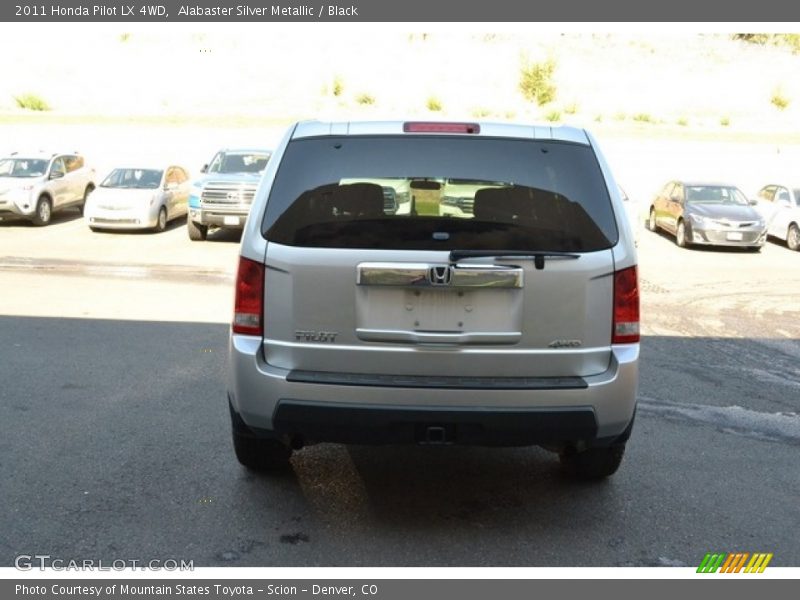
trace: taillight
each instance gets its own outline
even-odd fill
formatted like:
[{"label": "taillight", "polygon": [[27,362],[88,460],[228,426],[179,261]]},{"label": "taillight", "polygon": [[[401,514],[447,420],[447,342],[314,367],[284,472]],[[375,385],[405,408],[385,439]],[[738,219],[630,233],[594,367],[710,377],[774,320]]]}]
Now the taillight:
[{"label": "taillight", "polygon": [[407,133],[457,133],[476,134],[480,133],[480,125],[475,123],[441,122],[404,122],[403,131]]},{"label": "taillight", "polygon": [[234,312],[232,327],[234,333],[253,335],[263,335],[264,264],[241,257],[240,256],[236,280]]},{"label": "taillight", "polygon": [[625,343],[635,343],[640,341],[639,302],[637,267],[633,266],[614,273],[614,298],[612,343],[616,344]]}]

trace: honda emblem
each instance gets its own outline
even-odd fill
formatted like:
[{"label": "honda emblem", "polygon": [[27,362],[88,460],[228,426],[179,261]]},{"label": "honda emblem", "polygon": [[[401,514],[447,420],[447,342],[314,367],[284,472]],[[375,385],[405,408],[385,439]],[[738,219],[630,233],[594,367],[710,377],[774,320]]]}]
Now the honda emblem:
[{"label": "honda emblem", "polygon": [[431,285],[436,286],[445,286],[450,285],[452,278],[452,266],[444,265],[437,265],[429,268],[428,273],[428,280]]}]

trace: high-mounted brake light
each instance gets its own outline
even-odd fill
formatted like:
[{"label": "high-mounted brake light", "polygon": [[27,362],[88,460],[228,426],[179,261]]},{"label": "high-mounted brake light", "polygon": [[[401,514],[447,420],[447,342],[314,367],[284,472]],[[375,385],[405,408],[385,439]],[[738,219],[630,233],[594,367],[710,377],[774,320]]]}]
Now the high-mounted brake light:
[{"label": "high-mounted brake light", "polygon": [[407,133],[453,133],[480,134],[480,125],[475,123],[441,122],[405,122],[403,126],[403,131]]},{"label": "high-mounted brake light", "polygon": [[237,273],[235,288],[235,299],[232,329],[234,333],[253,335],[263,335],[263,320],[264,276],[264,264],[240,257]]},{"label": "high-mounted brake light", "polygon": [[636,343],[640,341],[639,295],[637,268],[634,266],[614,273],[614,298],[612,343],[616,344],[627,343]]}]

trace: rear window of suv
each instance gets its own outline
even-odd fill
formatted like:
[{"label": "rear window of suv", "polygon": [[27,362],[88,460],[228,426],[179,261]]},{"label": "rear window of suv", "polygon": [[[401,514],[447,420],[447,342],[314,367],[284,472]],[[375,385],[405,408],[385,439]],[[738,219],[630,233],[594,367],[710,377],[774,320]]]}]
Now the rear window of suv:
[{"label": "rear window of suv", "polygon": [[[609,195],[595,154],[590,146],[563,142],[471,137],[399,136],[332,137],[297,139],[289,144],[280,165],[267,204],[261,231],[269,241],[286,245],[308,247],[439,250],[451,249],[558,251],[594,251],[614,246],[618,235]],[[386,188],[393,187],[404,202],[387,202]]]}]

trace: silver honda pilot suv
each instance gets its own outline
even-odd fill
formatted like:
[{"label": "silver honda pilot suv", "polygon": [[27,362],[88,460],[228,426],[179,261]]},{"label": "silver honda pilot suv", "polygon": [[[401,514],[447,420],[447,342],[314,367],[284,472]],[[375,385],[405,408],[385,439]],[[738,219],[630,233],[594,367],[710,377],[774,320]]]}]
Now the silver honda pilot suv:
[{"label": "silver honda pilot suv", "polygon": [[[286,466],[292,451],[317,442],[382,444],[397,443],[509,446],[539,445],[557,452],[567,471],[581,478],[600,479],[616,472],[633,426],[638,381],[639,301],[635,246],[619,189],[593,137],[586,130],[564,127],[478,123],[412,122],[298,123],[290,128],[264,174],[243,234],[230,339],[229,402],[235,453],[244,466],[261,471]],[[387,186],[409,194],[407,211],[386,210]],[[454,185],[458,188],[458,211],[452,210]]]}]

